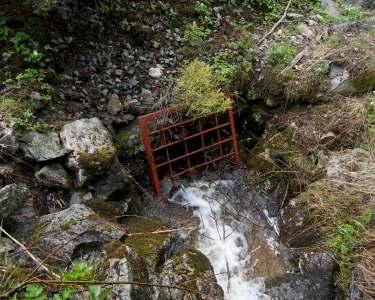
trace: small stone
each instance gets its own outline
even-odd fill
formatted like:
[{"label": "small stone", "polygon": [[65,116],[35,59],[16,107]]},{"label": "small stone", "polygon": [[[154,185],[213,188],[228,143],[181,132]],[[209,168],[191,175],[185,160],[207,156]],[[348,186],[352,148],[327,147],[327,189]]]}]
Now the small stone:
[{"label": "small stone", "polygon": [[107,110],[111,115],[116,115],[123,110],[123,106],[118,95],[113,93],[108,103]]},{"label": "small stone", "polygon": [[312,39],[315,35],[314,31],[307,26],[306,24],[302,23],[297,26],[297,30],[304,36],[310,39],[311,37]]},{"label": "small stone", "polygon": [[300,14],[296,13],[289,13],[287,14],[288,18],[293,19],[302,19],[304,16]]},{"label": "small stone", "polygon": [[153,44],[153,48],[157,49],[158,48],[160,47],[160,43],[156,41],[154,41]]},{"label": "small stone", "polygon": [[122,76],[123,74],[123,70],[119,69],[116,69],[115,71],[115,75],[118,76]]},{"label": "small stone", "polygon": [[154,67],[156,68],[150,68],[149,71],[149,76],[154,79],[159,79],[162,75],[162,68],[158,67]]}]

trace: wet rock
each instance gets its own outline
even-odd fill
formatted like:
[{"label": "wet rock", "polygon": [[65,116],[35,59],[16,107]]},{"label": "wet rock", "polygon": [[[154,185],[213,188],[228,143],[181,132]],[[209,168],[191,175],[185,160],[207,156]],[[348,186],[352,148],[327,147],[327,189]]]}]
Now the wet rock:
[{"label": "wet rock", "polygon": [[129,174],[116,158],[110,169],[102,176],[95,182],[94,187],[97,197],[104,199],[108,199],[111,195],[126,188],[127,185],[129,185]]},{"label": "wet rock", "polygon": [[112,94],[112,95],[108,103],[107,108],[108,112],[112,115],[116,115],[120,112],[122,111],[123,107],[119,97],[117,94]]},{"label": "wet rock", "polygon": [[3,159],[8,156],[14,156],[16,153],[19,147],[15,134],[15,131],[11,128],[4,125],[6,124],[0,123],[0,157]]},{"label": "wet rock", "polygon": [[297,29],[300,33],[301,34],[307,38],[312,39],[315,35],[314,31],[308,26],[306,24],[302,23],[297,26]]},{"label": "wet rock", "polygon": [[154,79],[158,79],[162,77],[163,74],[162,69],[161,67],[157,67],[153,68],[150,68],[149,71],[149,76]]},{"label": "wet rock", "polygon": [[67,155],[70,151],[62,146],[59,138],[57,134],[53,132],[48,133],[44,134],[36,132],[29,132],[22,136],[21,141],[21,148],[24,154],[25,159],[31,160],[39,162],[43,162],[61,157]]},{"label": "wet rock", "polygon": [[203,299],[224,299],[222,288],[216,283],[215,276],[211,265],[207,257],[199,251],[192,249],[187,249],[176,253],[173,257],[165,262],[160,276],[161,280],[161,284],[166,285],[177,285],[175,286],[186,285],[190,289],[197,292],[197,294],[193,294],[182,290],[174,289],[161,289],[158,299],[163,300],[179,300],[190,299],[194,300]]},{"label": "wet rock", "polygon": [[77,171],[77,182],[80,187],[89,180],[92,176],[104,173],[112,164],[116,152],[111,135],[98,118],[92,118],[90,119],[81,119],[64,125],[60,133],[61,138],[63,143],[66,148],[72,150],[72,153],[69,155],[67,165],[68,167]]},{"label": "wet rock", "polygon": [[4,219],[12,215],[16,211],[21,208],[26,200],[30,196],[30,192],[27,186],[23,185],[15,184],[10,184],[0,189],[0,219]]},{"label": "wet rock", "polygon": [[321,272],[301,275],[293,274],[289,274],[265,280],[266,290],[266,294],[275,300],[288,300],[292,299],[299,300],[311,300],[330,299],[334,299],[334,284],[332,278],[332,274],[328,274]]},{"label": "wet rock", "polygon": [[36,171],[35,176],[40,185],[46,186],[49,187],[58,187],[62,188],[69,189],[70,185],[70,180],[68,175],[65,169],[59,164],[52,164],[47,166],[46,166],[41,169],[37,172]]},{"label": "wet rock", "polygon": [[62,211],[47,215],[41,217],[38,224],[35,229],[33,234],[30,238],[40,249],[44,253],[48,253],[53,249],[61,249],[55,253],[55,259],[68,263],[70,261],[74,252],[87,247],[99,246],[106,242],[113,240],[119,240],[125,235],[125,231],[117,224],[116,226],[110,222],[106,221],[95,214],[93,210],[81,204],[75,204],[70,207]]},{"label": "wet rock", "polygon": [[313,252],[309,253],[305,253],[300,259],[300,265],[304,270],[304,272],[319,272],[319,271],[323,272],[327,274],[333,274],[334,269],[336,265],[335,258],[332,253],[326,252]]}]

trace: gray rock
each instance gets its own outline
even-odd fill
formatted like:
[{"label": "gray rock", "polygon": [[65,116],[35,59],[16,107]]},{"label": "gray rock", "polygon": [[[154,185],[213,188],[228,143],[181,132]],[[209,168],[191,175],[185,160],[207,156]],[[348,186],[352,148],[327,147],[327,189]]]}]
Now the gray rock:
[{"label": "gray rock", "polygon": [[72,151],[68,158],[67,166],[72,169],[77,171],[77,182],[79,186],[81,186],[88,181],[89,178],[95,175],[103,174],[112,164],[116,152],[111,135],[98,118],[93,118],[89,119],[81,119],[64,125],[60,133],[61,138],[64,146]]},{"label": "gray rock", "polygon": [[43,185],[49,187],[58,187],[62,188],[69,189],[70,185],[70,180],[68,175],[65,169],[59,164],[53,164],[44,167],[37,172],[36,171],[35,176],[40,185]]},{"label": "gray rock", "polygon": [[37,111],[43,109],[46,105],[46,100],[41,96],[39,92],[34,91],[32,92],[31,92],[28,98],[28,100],[30,103],[32,109]]},{"label": "gray rock", "polygon": [[282,275],[271,279],[267,279],[265,283],[266,287],[266,294],[270,296],[274,300],[311,300],[330,299],[334,299],[334,284],[331,273],[316,272],[314,273],[301,275],[291,274]]},{"label": "gray rock", "polygon": [[0,257],[2,257],[7,254],[16,250],[16,245],[9,239],[2,236],[0,239]]},{"label": "gray rock", "polygon": [[27,198],[30,194],[28,187],[24,185],[14,184],[10,184],[0,189],[0,219],[4,219],[12,215],[16,211],[22,207]]},{"label": "gray rock", "polygon": [[123,110],[123,106],[118,95],[113,93],[108,103],[107,107],[107,111],[112,115],[116,115]]},{"label": "gray rock", "polygon": [[27,132],[21,139],[21,148],[24,154],[25,159],[42,162],[58,158],[67,155],[70,151],[62,146],[60,142],[59,138],[57,134],[52,132],[44,134],[36,132]]},{"label": "gray rock", "polygon": [[302,23],[297,26],[297,29],[300,33],[301,34],[307,38],[312,39],[315,35],[315,33],[310,27],[303,23]]},{"label": "gray rock", "polygon": [[82,249],[87,246],[100,244],[114,240],[120,240],[125,234],[125,230],[121,230],[119,225],[113,224],[99,217],[89,208],[81,204],[75,204],[70,207],[62,211],[48,215],[42,216],[35,230],[35,234],[31,237],[42,252],[48,253],[53,249],[61,249],[54,254],[56,259],[67,263],[70,261],[75,250]]},{"label": "gray rock", "polygon": [[129,175],[127,172],[118,160],[119,159],[115,159],[110,169],[102,176],[96,181],[94,186],[96,193],[97,197],[106,199],[110,197],[114,193],[123,189],[129,184]]},{"label": "gray rock", "polygon": [[70,201],[70,205],[77,204],[89,204],[94,198],[92,193],[90,192],[84,193],[86,192],[74,192],[71,197]]},{"label": "gray rock", "polygon": [[14,156],[16,153],[19,147],[19,145],[16,138],[15,133],[13,129],[5,126],[5,124],[0,124],[0,156],[3,160],[6,156]]},{"label": "gray rock", "polygon": [[334,92],[341,94],[347,95],[352,94],[356,92],[356,90],[354,87],[350,78],[350,73],[343,67],[333,64],[332,64],[330,69],[330,73],[329,75],[331,82],[331,91]]},{"label": "gray rock", "polygon": [[328,15],[335,18],[340,16],[340,13],[335,2],[331,0],[321,0],[321,4],[322,6],[326,11]]},{"label": "gray rock", "polygon": [[162,77],[163,74],[162,69],[161,67],[157,67],[153,68],[150,68],[149,71],[149,76],[154,79],[158,79]]},{"label": "gray rock", "polygon": [[[160,276],[161,280],[161,284],[168,285],[182,285],[186,282],[196,287],[197,291],[203,294],[205,296],[200,296],[200,294],[192,294],[183,290],[171,289],[161,289],[158,299],[161,300],[182,300],[189,299],[193,300],[204,299],[224,299],[223,290],[216,282],[214,273],[211,265],[207,257],[199,251],[192,249],[186,249],[178,252],[170,259],[165,262]],[[196,268],[199,264],[199,270]]]}]

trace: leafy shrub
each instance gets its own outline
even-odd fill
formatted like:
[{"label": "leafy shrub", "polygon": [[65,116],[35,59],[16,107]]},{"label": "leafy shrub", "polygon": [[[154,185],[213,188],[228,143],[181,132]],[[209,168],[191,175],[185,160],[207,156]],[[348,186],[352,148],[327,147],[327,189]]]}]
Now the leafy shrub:
[{"label": "leafy shrub", "polygon": [[160,6],[161,10],[171,19],[175,19],[177,15],[177,13],[175,9],[169,4],[171,3],[161,3]]},{"label": "leafy shrub", "polygon": [[343,4],[341,7],[342,11],[341,9],[342,18],[345,20],[350,20],[352,21],[359,20],[363,19],[364,15],[360,8],[352,5],[347,4]]},{"label": "leafy shrub", "polygon": [[24,296],[25,300],[45,300],[47,299],[47,295],[46,294],[43,287],[37,284],[31,284],[27,286],[26,289]]},{"label": "leafy shrub", "polygon": [[219,83],[225,86],[229,86],[236,80],[242,82],[249,78],[249,75],[252,70],[252,66],[254,53],[253,42],[248,36],[242,35],[237,39],[235,41],[231,42],[228,49],[223,50],[216,54],[213,60],[213,68],[217,76],[217,79]]},{"label": "leafy shrub", "polygon": [[200,22],[206,27],[210,27],[214,26],[214,18],[212,10],[212,8],[208,6],[208,5],[201,1],[197,1],[194,6],[194,11],[198,14]]},{"label": "leafy shrub", "polygon": [[199,115],[223,111],[230,107],[231,103],[229,99],[218,89],[218,85],[211,68],[208,64],[197,60],[194,60],[183,70],[177,84],[176,100],[178,105],[186,109],[188,115]]},{"label": "leafy shrub", "polygon": [[184,35],[184,39],[190,43],[191,45],[195,45],[202,41],[207,39],[211,32],[211,30],[202,26],[197,25],[197,22],[192,22],[194,23],[190,23],[185,26]]},{"label": "leafy shrub", "polygon": [[295,56],[296,52],[296,48],[292,45],[289,43],[272,43],[269,48],[267,52],[267,64],[271,65],[272,66],[277,66],[283,68],[287,67],[292,61]]},{"label": "leafy shrub", "polygon": [[363,212],[359,219],[360,220],[353,219],[352,222],[339,225],[328,242],[331,249],[335,254],[338,259],[340,270],[338,281],[341,286],[345,288],[349,283],[351,278],[350,255],[357,249],[358,245],[358,241],[362,233],[364,232],[371,221],[373,215],[371,209],[367,209],[363,211]]}]

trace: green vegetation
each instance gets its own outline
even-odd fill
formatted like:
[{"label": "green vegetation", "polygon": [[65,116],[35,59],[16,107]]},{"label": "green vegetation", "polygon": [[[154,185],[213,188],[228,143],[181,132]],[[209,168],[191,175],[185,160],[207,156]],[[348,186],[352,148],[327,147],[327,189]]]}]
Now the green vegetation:
[{"label": "green vegetation", "polygon": [[217,81],[210,66],[202,61],[194,60],[182,70],[182,72],[177,84],[176,104],[187,110],[187,114],[193,116],[203,115],[204,114],[224,111],[231,106],[231,102],[218,88]]},{"label": "green vegetation", "polygon": [[5,81],[8,88],[12,91],[5,97],[0,94],[0,108],[7,121],[15,124],[16,129],[21,130],[42,130],[46,129],[47,125],[34,122],[34,113],[30,105],[27,103],[26,98],[31,91],[39,91],[41,95],[41,100],[49,104],[52,98],[53,88],[47,81],[44,69],[46,61],[46,57],[41,50],[40,44],[32,39],[27,33],[16,31],[5,26],[0,26],[0,40],[4,41],[7,46],[6,50],[2,56],[8,60],[14,57],[18,57],[22,59],[22,67],[25,68],[13,78],[9,78]]},{"label": "green vegetation", "polygon": [[86,170],[90,170],[94,172],[100,170],[104,170],[108,169],[111,165],[112,162],[115,155],[115,151],[114,151],[110,148],[104,146],[99,149],[97,149],[94,153],[90,153],[86,151],[80,151],[78,161],[81,168]]},{"label": "green vegetation", "polygon": [[369,209],[365,209],[362,214],[358,220],[354,219],[349,223],[345,223],[338,226],[332,235],[328,242],[329,245],[332,250],[337,258],[340,269],[339,275],[337,280],[340,285],[345,288],[347,287],[351,280],[352,269],[350,265],[351,255],[357,250],[359,241],[361,236],[364,232],[370,223],[373,215],[372,211]]},{"label": "green vegetation", "polygon": [[346,21],[354,21],[363,19],[364,15],[361,9],[358,7],[344,3],[340,5],[340,6],[342,17],[340,18]]},{"label": "green vegetation", "polygon": [[208,5],[201,1],[197,1],[194,6],[194,10],[197,14],[199,18],[200,21],[204,27],[213,27],[215,26],[215,22],[212,8],[208,6]]},{"label": "green vegetation", "polygon": [[16,100],[12,98],[0,98],[0,110],[4,115],[6,121],[14,125],[16,129],[21,131],[26,130],[45,131],[48,127],[46,124],[40,123],[34,121],[34,116],[30,105],[23,100]]},{"label": "green vegetation", "polygon": [[161,1],[160,6],[161,10],[163,11],[165,15],[167,15],[170,19],[174,20],[175,19],[177,15],[177,11],[169,4],[171,3],[162,3]]},{"label": "green vegetation", "polygon": [[203,41],[207,39],[211,32],[211,29],[205,28],[204,27],[199,25],[195,22],[186,25],[184,32],[184,39],[193,46],[197,45],[198,43]]},{"label": "green vegetation", "polygon": [[230,43],[228,49],[222,50],[216,54],[213,60],[213,68],[218,82],[225,87],[228,87],[233,84],[235,80],[239,81],[241,83],[249,79],[253,66],[254,53],[255,53],[253,42],[250,36],[246,34],[241,34],[239,38]]},{"label": "green vegetation", "polygon": [[295,56],[296,52],[296,49],[292,44],[288,43],[272,43],[269,47],[269,48],[267,52],[267,63],[272,66],[277,66],[281,68],[285,68],[286,67],[290,64]]}]

